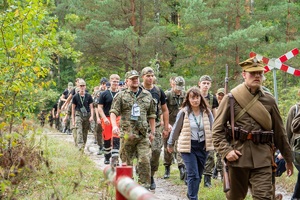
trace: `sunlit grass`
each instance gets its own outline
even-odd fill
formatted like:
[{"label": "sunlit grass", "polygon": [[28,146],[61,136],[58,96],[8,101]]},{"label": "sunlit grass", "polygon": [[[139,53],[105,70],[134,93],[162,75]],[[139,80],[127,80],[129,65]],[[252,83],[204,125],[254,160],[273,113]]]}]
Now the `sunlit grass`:
[{"label": "sunlit grass", "polygon": [[71,143],[53,138],[45,138],[41,140],[43,144],[42,143],[44,161],[40,168],[33,173],[33,177],[19,188],[18,199],[66,199],[70,200],[85,199],[114,199],[114,190],[112,186],[108,185],[104,179],[102,170],[96,168],[95,163],[89,159],[87,155],[83,154],[75,147]]}]

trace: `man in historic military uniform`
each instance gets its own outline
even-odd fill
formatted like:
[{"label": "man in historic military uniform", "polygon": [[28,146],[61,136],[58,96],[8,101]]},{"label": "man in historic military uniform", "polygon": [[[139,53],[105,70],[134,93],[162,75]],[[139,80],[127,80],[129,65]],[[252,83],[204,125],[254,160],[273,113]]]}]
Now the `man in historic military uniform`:
[{"label": "man in historic military uniform", "polygon": [[[281,117],[275,100],[272,95],[263,91],[262,88],[264,65],[254,57],[238,64],[243,68],[242,74],[244,82],[236,87],[227,95],[225,95],[219,107],[213,126],[213,142],[216,150],[220,153],[227,163],[230,183],[230,190],[227,194],[227,199],[231,200],[242,199],[246,197],[249,186],[253,199],[273,199],[272,182],[272,174],[273,144],[279,149],[287,163],[287,173],[290,177],[293,173],[293,169],[291,149],[287,141],[287,137]],[[227,125],[230,121],[235,121],[228,127]]]},{"label": "man in historic military uniform", "polygon": [[[128,165],[133,165],[134,158],[137,158],[137,162],[139,182],[146,188],[150,189],[150,176],[151,142],[154,138],[155,132],[155,126],[156,110],[154,101],[150,93],[139,86],[139,75],[137,71],[131,70],[125,74],[126,83],[128,87],[127,89],[117,93],[113,100],[110,112],[110,118],[112,126],[112,130],[113,134],[119,134],[121,139],[121,143],[123,146],[120,153],[126,155],[121,157],[123,163],[125,161]],[[117,116],[121,116],[120,125],[120,130],[117,124]]]},{"label": "man in historic military uniform", "polygon": [[[172,80],[175,83],[170,85],[172,86],[171,90],[167,90],[165,93],[167,98],[167,101],[166,101],[169,112],[169,124],[173,126],[176,120],[177,113],[178,113],[185,97],[186,92],[185,91],[185,81],[183,77],[179,76]],[[173,159],[173,154],[168,152],[167,147],[167,143],[169,136],[167,138],[163,138],[164,144],[164,162],[165,170],[164,179],[166,179],[170,177],[170,167],[172,163]],[[176,153],[178,167],[180,174],[180,179],[184,181],[185,175],[185,166],[183,160],[182,160],[180,152]],[[175,151],[177,148],[177,141],[175,144]]]},{"label": "man in historic military uniform", "polygon": [[[219,105],[218,104],[217,97],[212,94],[209,91],[211,87],[211,83],[212,81],[211,77],[207,75],[204,75],[200,77],[198,84],[199,88],[200,88],[201,94],[205,99],[208,105],[212,112],[214,117],[216,116],[216,111]],[[214,151],[209,151],[207,159],[205,164],[205,168],[203,173],[204,177],[204,187],[211,187],[211,177],[212,177],[215,166],[215,162],[214,159],[215,155]]]},{"label": "man in historic military uniform", "polygon": [[160,155],[163,144],[162,142],[162,136],[164,137],[163,138],[167,138],[169,134],[170,130],[169,129],[169,112],[166,103],[166,98],[165,94],[161,88],[154,84],[155,79],[154,70],[150,67],[146,67],[142,69],[142,71],[141,76],[142,74],[143,83],[141,84],[143,88],[150,92],[153,98],[156,103],[156,129],[154,141],[152,143],[151,148],[152,152],[151,163],[151,184],[150,188],[151,190],[155,190],[156,186],[154,179],[154,175],[157,170],[158,170],[159,164]]}]

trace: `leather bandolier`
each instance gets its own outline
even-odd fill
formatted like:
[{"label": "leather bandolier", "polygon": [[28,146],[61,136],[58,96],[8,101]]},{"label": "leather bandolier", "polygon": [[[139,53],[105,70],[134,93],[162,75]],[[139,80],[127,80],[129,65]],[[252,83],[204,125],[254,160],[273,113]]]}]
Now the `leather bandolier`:
[{"label": "leather bandolier", "polygon": [[[243,143],[244,142],[247,140],[252,140],[255,144],[259,144],[259,143],[263,144],[272,143],[273,141],[273,137],[274,133],[273,130],[269,131],[258,130],[252,131],[254,130],[250,131],[245,130],[240,127],[234,127],[234,134],[235,140],[238,140]],[[227,127],[225,130],[226,132],[226,136],[228,141],[230,141],[233,139],[231,127]]]},{"label": "leather bandolier", "polygon": [[[266,131],[259,129],[261,130],[253,130],[249,131],[244,129],[241,127],[234,126],[230,125],[232,126],[228,126],[225,128],[227,140],[232,142],[232,139],[237,140],[241,142],[245,142],[247,140],[251,140],[256,144],[260,144],[258,143],[265,144],[272,144],[273,142],[273,138],[274,134],[273,130],[266,130]],[[244,107],[249,107],[242,111],[247,112],[248,112],[251,107],[251,105],[255,105],[253,104],[258,103],[257,100],[258,98],[256,98],[247,105]],[[228,94],[230,101],[235,101],[235,99],[231,93]],[[237,119],[235,118],[233,122],[235,126],[235,123]],[[231,106],[233,106],[233,103],[231,103]],[[235,113],[231,113],[232,116]],[[231,131],[233,127],[234,131]],[[268,127],[271,125],[267,125]],[[240,115],[240,114],[241,113],[237,114]],[[234,134],[234,139],[233,137]]]}]

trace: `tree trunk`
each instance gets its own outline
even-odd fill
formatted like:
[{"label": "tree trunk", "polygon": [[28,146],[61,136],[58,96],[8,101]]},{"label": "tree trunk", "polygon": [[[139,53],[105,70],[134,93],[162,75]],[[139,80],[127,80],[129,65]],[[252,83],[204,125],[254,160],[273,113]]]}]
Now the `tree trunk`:
[{"label": "tree trunk", "polygon": [[[235,26],[235,30],[239,30],[240,28],[240,16],[241,18],[239,6],[240,4],[240,0],[236,0],[236,13],[237,11],[236,15]],[[239,62],[240,62],[239,59],[239,47],[236,43],[235,54],[235,59],[237,66]]]}]

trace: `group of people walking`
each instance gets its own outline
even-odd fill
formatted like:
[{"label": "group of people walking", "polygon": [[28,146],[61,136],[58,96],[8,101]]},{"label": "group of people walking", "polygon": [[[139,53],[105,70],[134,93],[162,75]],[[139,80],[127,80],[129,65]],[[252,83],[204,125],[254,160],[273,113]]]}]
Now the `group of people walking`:
[{"label": "group of people walking", "polygon": [[[220,172],[223,179],[223,163],[227,168],[226,172],[229,176],[230,189],[226,194],[227,199],[237,200],[245,198],[249,188],[253,199],[275,199],[274,160],[274,150],[278,149],[285,160],[287,175],[291,176],[293,172],[293,164],[295,157],[289,142],[297,137],[291,135],[299,130],[296,128],[287,135],[275,100],[270,93],[262,89],[264,66],[254,57],[240,63],[244,82],[233,89],[227,94],[223,87],[214,95],[209,92],[212,81],[211,77],[207,75],[201,76],[197,85],[192,87],[185,91],[185,81],[182,76],[172,77],[170,81],[171,89],[164,91],[156,85],[155,71],[150,67],[144,67],[140,73],[135,70],[128,71],[125,75],[125,87],[120,82],[120,75],[112,74],[103,88],[97,87],[91,96],[86,90],[86,82],[82,79],[76,80],[76,86],[68,96],[61,108],[69,110],[65,120],[71,115],[71,126],[76,146],[83,151],[87,138],[87,134],[91,124],[100,150],[104,152],[104,164],[118,165],[119,159],[128,165],[133,165],[133,160],[137,159],[136,170],[139,183],[146,188],[152,190],[156,190],[155,174],[158,169],[162,150],[164,151],[163,163],[165,170],[163,178],[168,179],[170,175],[170,168],[175,157],[178,166],[179,178],[187,184],[187,197],[192,200],[197,200],[201,181],[204,174],[204,187],[211,187],[211,177],[217,177]],[[297,180],[293,199],[300,199],[299,184]],[[288,122],[291,127],[295,116],[300,115],[296,113]],[[295,121],[295,126],[299,125]],[[296,165],[298,170],[300,165]]]}]

